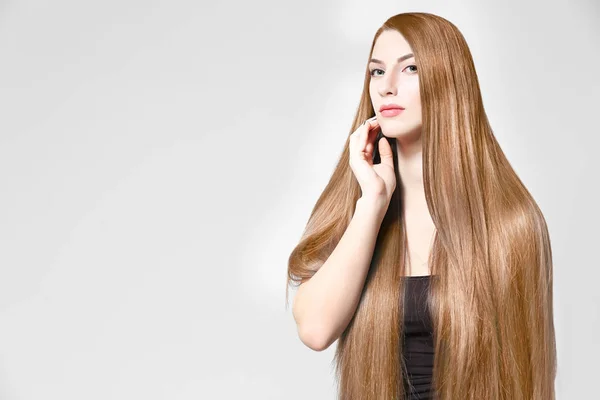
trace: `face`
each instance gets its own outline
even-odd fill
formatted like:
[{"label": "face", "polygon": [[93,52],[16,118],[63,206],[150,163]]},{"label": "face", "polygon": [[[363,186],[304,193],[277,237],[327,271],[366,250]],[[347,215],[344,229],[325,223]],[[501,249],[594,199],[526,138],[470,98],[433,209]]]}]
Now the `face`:
[{"label": "face", "polygon": [[[419,86],[419,80],[416,63],[410,46],[399,32],[390,30],[382,32],[374,46],[372,56],[368,66],[371,76],[369,87],[370,98],[383,134],[388,137],[401,138],[416,135],[420,136],[421,126],[421,110]],[[380,111],[380,107],[392,104],[404,108],[401,110]]]}]

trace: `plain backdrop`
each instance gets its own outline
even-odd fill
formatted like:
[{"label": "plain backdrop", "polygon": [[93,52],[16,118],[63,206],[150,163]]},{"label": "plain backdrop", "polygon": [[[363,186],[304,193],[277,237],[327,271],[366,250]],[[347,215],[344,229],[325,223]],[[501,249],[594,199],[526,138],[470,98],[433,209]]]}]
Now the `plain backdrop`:
[{"label": "plain backdrop", "polygon": [[600,398],[597,389],[600,330],[599,205],[600,6],[597,0],[511,1],[222,1],[110,0],[90,2],[71,0],[0,1],[0,400],[213,399],[335,399],[333,360],[335,344],[323,352],[314,352],[300,342],[291,312],[294,290],[285,308],[286,262],[343,149],[359,99],[368,53],[375,30],[390,16],[406,11],[424,11],[442,15],[460,28],[472,51],[488,116],[501,147],[543,211],[549,225],[554,255],[555,320],[558,351],[557,399]]}]

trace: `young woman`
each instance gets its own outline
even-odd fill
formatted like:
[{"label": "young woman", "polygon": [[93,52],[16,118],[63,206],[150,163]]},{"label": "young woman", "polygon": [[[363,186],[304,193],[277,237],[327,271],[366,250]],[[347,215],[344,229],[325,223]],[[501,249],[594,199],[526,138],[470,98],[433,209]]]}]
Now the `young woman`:
[{"label": "young woman", "polygon": [[312,211],[301,240],[289,256],[288,281],[300,282],[292,310],[302,343],[319,352],[338,340],[335,356],[339,398],[343,400],[387,399],[492,400],[555,400],[556,351],[553,311],[552,253],[545,217],[501,150],[486,117],[473,60],[464,37],[451,22],[429,13],[406,13],[390,17],[376,33],[370,51],[359,107],[342,155],[329,182]]}]

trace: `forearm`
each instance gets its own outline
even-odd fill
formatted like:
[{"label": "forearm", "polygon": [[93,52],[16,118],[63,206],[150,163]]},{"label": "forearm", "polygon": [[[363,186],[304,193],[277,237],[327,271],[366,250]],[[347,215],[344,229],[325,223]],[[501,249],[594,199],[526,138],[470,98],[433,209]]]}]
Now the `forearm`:
[{"label": "forearm", "polygon": [[375,202],[362,198],[358,200],[354,215],[351,221],[336,247],[330,256],[309,281],[302,284],[298,290],[294,303],[294,315],[302,341],[310,347],[316,350],[321,350],[330,346],[341,334],[345,329],[355,313],[360,298],[371,261],[377,237],[385,211],[383,207]]}]

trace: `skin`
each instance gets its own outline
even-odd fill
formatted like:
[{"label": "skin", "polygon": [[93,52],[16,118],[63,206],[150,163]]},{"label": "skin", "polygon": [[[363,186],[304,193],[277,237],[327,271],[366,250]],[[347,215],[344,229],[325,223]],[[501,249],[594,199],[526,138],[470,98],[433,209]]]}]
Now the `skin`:
[{"label": "skin", "polygon": [[[435,228],[427,206],[423,182],[421,128],[421,106],[419,86],[418,66],[413,55],[399,62],[397,58],[413,53],[409,44],[398,31],[384,31],[378,38],[373,49],[372,58],[382,62],[369,62],[368,68],[371,72],[369,91],[372,104],[383,135],[390,138],[395,138],[398,155],[398,166],[403,192],[403,200],[409,246],[409,257],[410,263],[407,267],[406,275],[411,276],[431,275],[427,264]],[[404,107],[404,111],[395,117],[384,117],[379,110],[381,105],[391,103]]]}]

